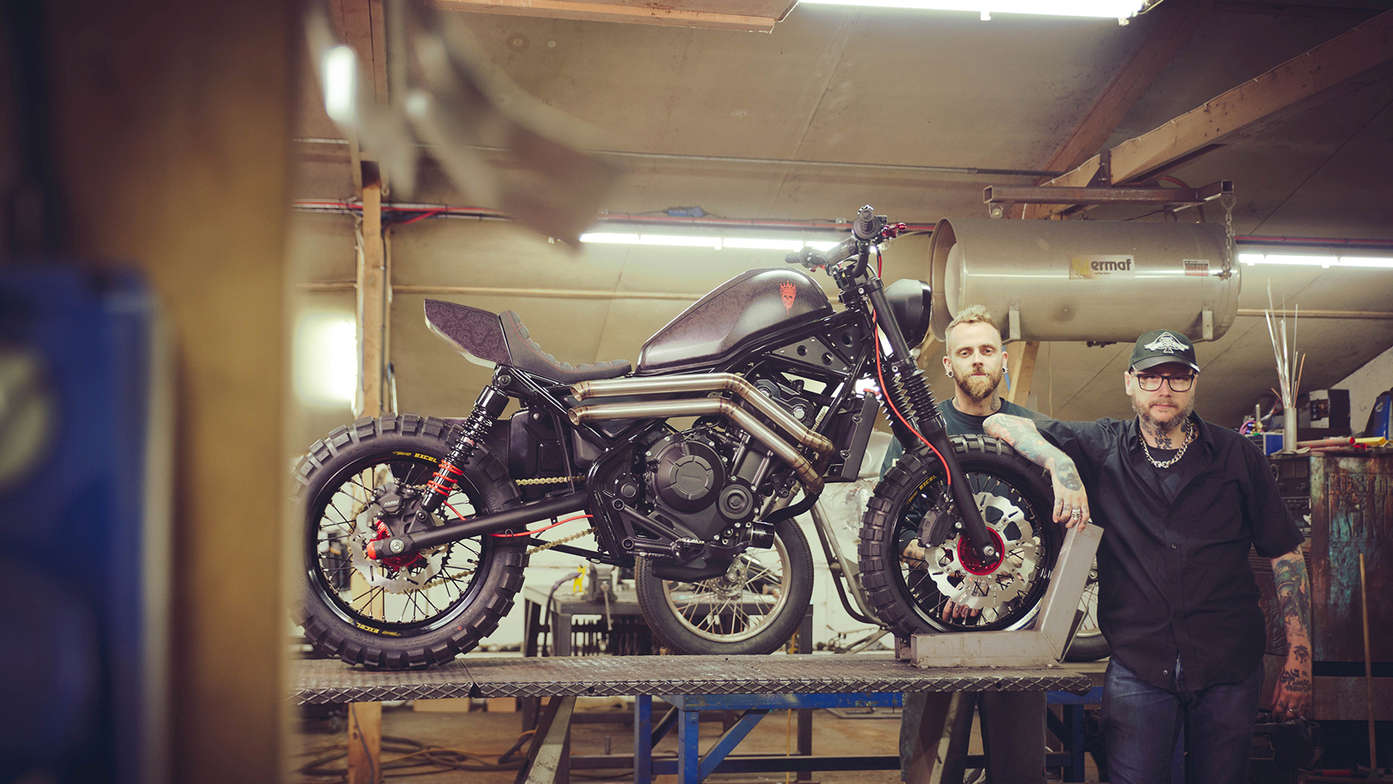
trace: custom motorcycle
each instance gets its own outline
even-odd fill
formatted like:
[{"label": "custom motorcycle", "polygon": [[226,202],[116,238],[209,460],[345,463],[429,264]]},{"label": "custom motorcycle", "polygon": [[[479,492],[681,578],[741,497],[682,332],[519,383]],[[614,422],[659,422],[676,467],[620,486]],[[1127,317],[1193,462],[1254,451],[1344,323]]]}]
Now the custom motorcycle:
[{"label": "custom motorcycle", "polygon": [[[747,271],[718,286],[645,342],[635,369],[626,360],[573,366],[557,360],[531,339],[519,316],[433,300],[424,303],[427,325],[469,359],[495,368],[467,418],[455,421],[412,415],[362,419],[315,442],[296,468],[303,502],[305,595],[297,618],[318,650],[372,668],[414,668],[447,662],[493,632],[521,587],[530,549],[549,549],[633,570],[640,610],[660,641],[676,651],[692,653],[767,653],[785,644],[808,606],[814,574],[810,547],[795,517],[812,509],[827,483],[855,481],[881,407],[906,453],[878,484],[864,510],[855,564],[838,548],[825,515],[814,509],[814,525],[847,610],[904,636],[917,632],[1020,628],[1034,619],[1063,538],[1051,519],[1051,489],[1041,470],[991,437],[948,438],[929,387],[910,354],[930,324],[930,287],[910,279],[881,284],[878,247],[906,230],[863,206],[847,239],[824,255],[806,248],[788,260],[802,266]],[[577,547],[550,529],[588,519],[595,547]],[[821,269],[834,280],[842,307],[836,309],[809,273]],[[943,618],[949,600],[975,612]],[[501,419],[510,399],[520,406]]]}]

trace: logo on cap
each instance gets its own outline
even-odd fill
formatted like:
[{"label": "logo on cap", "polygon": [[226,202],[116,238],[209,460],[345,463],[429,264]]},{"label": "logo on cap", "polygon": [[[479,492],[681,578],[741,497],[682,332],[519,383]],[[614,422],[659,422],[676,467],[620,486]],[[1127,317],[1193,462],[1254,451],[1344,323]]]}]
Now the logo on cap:
[{"label": "logo on cap", "polygon": [[1154,341],[1145,345],[1144,348],[1151,351],[1158,351],[1168,353],[1184,352],[1188,348],[1169,332],[1162,332]]}]

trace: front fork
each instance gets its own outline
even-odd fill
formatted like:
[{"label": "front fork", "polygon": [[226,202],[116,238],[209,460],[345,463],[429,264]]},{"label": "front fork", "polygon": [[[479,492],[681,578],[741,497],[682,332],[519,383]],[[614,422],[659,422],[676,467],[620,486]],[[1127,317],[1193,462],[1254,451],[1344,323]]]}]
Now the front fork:
[{"label": "front fork", "polygon": [[893,386],[894,390],[882,390],[888,400],[895,398],[901,414],[937,452],[947,469],[949,494],[960,519],[964,536],[975,553],[984,561],[994,561],[999,555],[995,543],[981,514],[966,477],[959,464],[928,384],[921,371],[910,357],[910,349],[885,298],[881,281],[875,277],[865,283],[863,293],[875,311],[878,324],[890,343],[893,355],[889,363],[890,378],[885,386]]}]

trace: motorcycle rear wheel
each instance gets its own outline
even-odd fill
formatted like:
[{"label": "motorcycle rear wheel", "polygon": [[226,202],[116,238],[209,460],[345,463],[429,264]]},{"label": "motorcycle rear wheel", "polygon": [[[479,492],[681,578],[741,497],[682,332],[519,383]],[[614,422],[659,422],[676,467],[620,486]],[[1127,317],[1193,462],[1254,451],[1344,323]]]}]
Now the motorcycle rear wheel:
[{"label": "motorcycle rear wheel", "polygon": [[792,636],[809,606],[813,581],[812,553],[796,520],[785,520],[775,525],[775,540],[773,548],[752,548],[739,555],[726,575],[693,582],[666,580],[655,575],[651,558],[638,558],[635,573],[635,587],[641,613],[660,642],[679,654],[768,654],[783,647]]},{"label": "motorcycle rear wheel", "polygon": [[[935,631],[1013,630],[1027,627],[1037,614],[1062,544],[1063,529],[1051,520],[1052,491],[1042,470],[996,439],[981,435],[951,438],[959,462],[986,521],[1003,546],[1003,561],[987,574],[969,574],[955,558],[961,536],[931,544],[922,561],[903,558],[902,548],[918,531],[921,518],[939,499],[945,471],[927,447],[904,454],[876,487],[863,518],[858,549],[859,567],[866,596],[882,621],[899,637]],[[945,620],[940,613],[949,600],[982,590],[981,609],[976,615]]]},{"label": "motorcycle rear wheel", "polygon": [[[302,533],[305,592],[294,616],[317,651],[372,669],[413,669],[445,663],[478,645],[508,612],[521,585],[527,558],[523,547],[493,536],[474,537],[423,551],[393,566],[365,556],[366,544],[383,535],[372,530],[384,509],[374,501],[395,488],[411,488],[423,497],[426,484],[449,449],[450,425],[439,419],[404,415],[360,420],[314,443],[296,468],[305,528]],[[439,526],[454,518],[498,511],[517,496],[498,460],[481,449],[463,467],[463,476],[432,522]]]}]

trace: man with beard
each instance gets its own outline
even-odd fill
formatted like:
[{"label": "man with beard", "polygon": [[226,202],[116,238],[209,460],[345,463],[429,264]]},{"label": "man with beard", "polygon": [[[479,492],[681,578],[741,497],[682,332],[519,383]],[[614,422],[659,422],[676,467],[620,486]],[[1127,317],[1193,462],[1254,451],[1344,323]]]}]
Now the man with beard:
[{"label": "man with beard", "polygon": [[1040,423],[1000,413],[987,418],[984,429],[1055,475],[1055,516],[1079,526],[1090,519],[1090,506],[1105,530],[1098,553],[1100,626],[1113,651],[1104,686],[1104,717],[1110,781],[1116,784],[1169,781],[1171,751],[1183,727],[1187,756],[1186,780],[1218,784],[1246,782],[1250,740],[1257,711],[1265,636],[1255,580],[1247,561],[1250,547],[1271,560],[1289,651],[1273,697],[1273,712],[1285,720],[1308,712],[1312,701],[1307,579],[1300,534],[1279,497],[1266,460],[1256,447],[1233,431],[1207,423],[1194,413],[1199,371],[1192,342],[1177,330],[1152,330],[1138,338],[1122,380],[1136,415],[1133,419]]},{"label": "man with beard", "polygon": [[[939,409],[949,435],[982,434],[985,417],[997,412],[1038,419],[1038,414],[1000,397],[997,391],[1003,380],[1007,355],[1003,348],[1001,333],[986,308],[979,304],[961,308],[944,331],[946,354],[941,358],[946,376],[954,379],[955,389],[953,398],[940,404]],[[903,447],[893,439],[882,463],[882,476],[903,452]]]},{"label": "man with beard", "polygon": [[[983,434],[983,421],[994,413],[1007,413],[1018,417],[1037,418],[1039,414],[1001,398],[998,391],[1004,377],[1006,355],[999,330],[985,306],[973,305],[959,310],[944,332],[946,353],[942,359],[944,372],[955,381],[954,397],[938,405],[949,435]],[[982,771],[962,769],[974,710],[980,703],[983,727],[993,712],[1007,715],[1024,710],[1040,710],[1041,706],[1018,695],[1001,693],[962,693],[952,702],[944,726],[950,742],[943,761],[942,780],[978,781]],[[929,697],[923,693],[906,693],[900,739],[902,770],[908,771]],[[898,544],[902,557],[911,565],[922,562],[925,552],[914,531],[907,530]],[[949,600],[940,612],[944,620],[956,619],[968,623],[978,612]],[[881,467],[882,476],[904,452],[903,447],[893,438]]]}]

